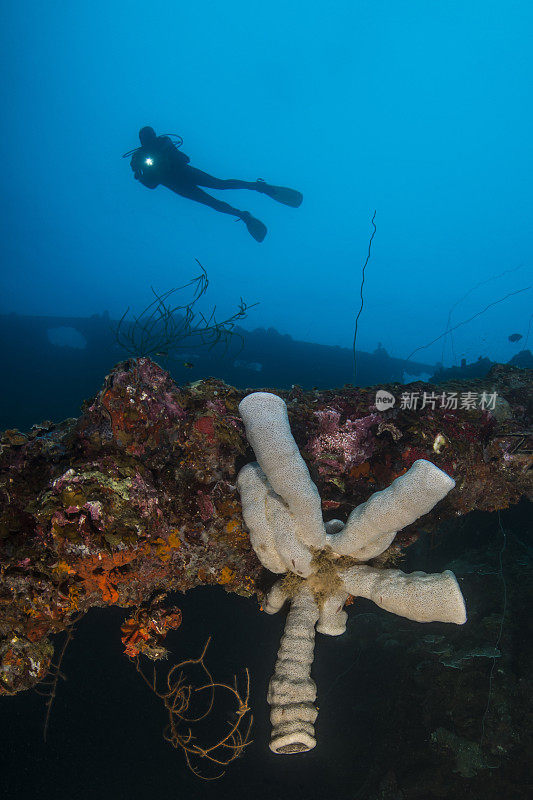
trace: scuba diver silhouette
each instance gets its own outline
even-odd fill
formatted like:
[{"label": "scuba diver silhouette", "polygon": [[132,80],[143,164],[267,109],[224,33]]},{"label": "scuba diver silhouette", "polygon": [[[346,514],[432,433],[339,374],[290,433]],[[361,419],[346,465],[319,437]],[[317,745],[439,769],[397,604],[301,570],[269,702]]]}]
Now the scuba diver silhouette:
[{"label": "scuba diver silhouette", "polygon": [[153,189],[161,184],[177,194],[208,206],[217,211],[232,215],[243,221],[252,237],[259,242],[263,241],[267,232],[266,226],[248,212],[240,210],[223,201],[217,199],[202,190],[200,186],[216,189],[246,189],[258,191],[285,205],[298,207],[304,198],[300,192],[289,188],[270,185],[261,179],[251,182],[234,179],[223,180],[210,175],[190,165],[190,158],[178,149],[182,143],[182,139],[175,134],[157,135],[152,127],[146,126],[139,131],[140,147],[126,153],[123,157],[132,156],[130,165],[136,179],[148,188]]}]

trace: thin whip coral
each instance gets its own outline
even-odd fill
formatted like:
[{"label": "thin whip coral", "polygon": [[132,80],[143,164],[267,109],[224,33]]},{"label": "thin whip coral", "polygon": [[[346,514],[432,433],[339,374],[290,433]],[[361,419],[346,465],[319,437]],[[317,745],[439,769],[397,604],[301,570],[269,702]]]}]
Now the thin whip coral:
[{"label": "thin whip coral", "polygon": [[[137,315],[133,315],[133,319],[128,319],[129,307],[115,327],[114,332],[116,342],[133,357],[167,356],[175,353],[180,349],[201,346],[210,349],[220,342],[224,343],[227,349],[231,340],[236,337],[242,341],[242,336],[236,328],[236,324],[245,318],[249,309],[257,304],[247,305],[241,296],[237,311],[225,320],[218,321],[216,317],[216,305],[207,316],[195,308],[196,304],[207,292],[209,281],[205,268],[196,260],[201,270],[200,274],[185,284],[160,294],[151,286],[154,299]],[[190,287],[192,292],[192,298],[187,302],[176,303],[175,294]]]}]

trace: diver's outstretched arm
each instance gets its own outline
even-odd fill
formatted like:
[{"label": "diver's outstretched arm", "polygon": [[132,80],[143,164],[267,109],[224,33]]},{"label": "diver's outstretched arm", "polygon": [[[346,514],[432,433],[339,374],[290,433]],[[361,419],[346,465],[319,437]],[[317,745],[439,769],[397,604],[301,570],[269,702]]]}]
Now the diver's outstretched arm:
[{"label": "diver's outstretched arm", "polygon": [[158,180],[151,179],[139,171],[134,174],[134,178],[142,183],[146,187],[151,189],[155,189],[159,184]]}]

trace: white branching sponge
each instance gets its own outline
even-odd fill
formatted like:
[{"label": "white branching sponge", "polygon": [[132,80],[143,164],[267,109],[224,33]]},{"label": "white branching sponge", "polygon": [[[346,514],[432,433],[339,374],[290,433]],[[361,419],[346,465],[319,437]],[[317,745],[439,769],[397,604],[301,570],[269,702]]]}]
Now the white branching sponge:
[{"label": "white branching sponge", "polygon": [[416,461],[408,472],[354,510],[345,524],[338,519],[323,523],[319,493],[300,454],[291,432],[285,402],[274,394],[257,392],[245,397],[239,407],[249,441],[255,452],[257,463],[248,464],[240,471],[237,482],[241,498],[243,514],[254,550],[264,566],[273,572],[294,575],[293,579],[281,578],[270,591],[265,608],[268,613],[276,613],[289,598],[291,605],[268,694],[273,729],[270,747],[276,753],[299,753],[316,746],[314,732],[316,687],[310,676],[314,647],[315,630],[328,635],[340,635],[345,631],[347,614],[342,609],[349,595],[367,598],[388,611],[419,622],[441,621],[462,624],[467,620],[463,596],[453,573],[430,574],[373,567],[365,564],[389,548],[397,532],[430,511],[456,484],[448,475],[427,460]]}]

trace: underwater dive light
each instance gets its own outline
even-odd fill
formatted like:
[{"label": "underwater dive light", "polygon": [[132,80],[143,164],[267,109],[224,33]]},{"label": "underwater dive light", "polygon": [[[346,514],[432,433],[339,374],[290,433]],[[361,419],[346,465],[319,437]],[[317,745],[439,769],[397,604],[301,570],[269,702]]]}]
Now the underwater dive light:
[{"label": "underwater dive light", "polygon": [[152,166],[154,162],[152,158],[151,157],[147,157],[145,160],[145,164],[148,166]]}]

